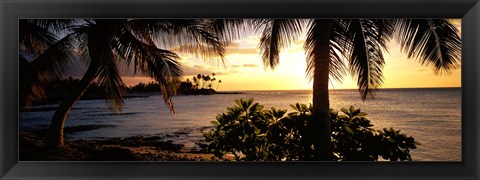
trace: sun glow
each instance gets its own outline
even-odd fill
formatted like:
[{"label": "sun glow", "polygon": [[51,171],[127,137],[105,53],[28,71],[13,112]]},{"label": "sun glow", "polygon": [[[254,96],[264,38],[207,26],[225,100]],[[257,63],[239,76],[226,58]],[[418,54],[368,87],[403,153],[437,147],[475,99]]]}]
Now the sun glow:
[{"label": "sun glow", "polygon": [[[235,41],[226,48],[225,65],[218,61],[206,62],[194,57],[185,54],[181,54],[184,73],[184,79],[190,78],[197,74],[217,74],[215,79],[221,79],[222,83],[219,86],[218,90],[222,91],[245,90],[285,90],[308,89],[312,89],[312,82],[305,77],[306,64],[305,55],[303,48],[303,40],[296,41],[288,48],[282,50],[280,56],[280,63],[275,69],[265,68],[258,48],[259,37],[252,37],[242,40]],[[389,45],[388,52],[384,52],[385,62],[383,73],[384,83],[380,88],[401,88],[424,87],[461,87],[461,70],[460,66],[452,70],[450,74],[445,74],[435,75],[432,66],[422,65],[414,59],[408,59],[406,54],[400,51],[400,46],[396,41],[391,41]],[[331,80],[329,89],[357,89],[356,80],[349,74],[344,77],[342,82]],[[141,81],[146,82],[151,80],[147,78],[135,77],[124,77],[124,80],[127,85],[133,85]],[[460,30],[460,20],[452,20],[453,24]]]}]

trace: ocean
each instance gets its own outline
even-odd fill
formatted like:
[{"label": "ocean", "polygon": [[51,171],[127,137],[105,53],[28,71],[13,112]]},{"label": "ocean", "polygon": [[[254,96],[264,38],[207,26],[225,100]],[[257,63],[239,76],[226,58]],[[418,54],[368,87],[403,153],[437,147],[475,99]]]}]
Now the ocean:
[{"label": "ocean", "polygon": [[[268,108],[273,107],[292,111],[289,105],[297,102],[307,104],[311,103],[312,92],[308,90],[291,90],[279,91],[238,91],[242,94],[225,94],[186,96],[174,96],[173,100],[176,114],[172,115],[169,110],[164,104],[161,96],[153,96],[138,98],[125,98],[125,105],[121,112],[116,113],[107,108],[105,100],[81,100],[74,107],[67,119],[66,126],[91,125],[113,125],[115,126],[69,134],[65,138],[76,139],[88,139],[117,138],[141,135],[146,136],[164,136],[176,143],[182,143],[188,148],[196,148],[195,142],[202,140],[201,131],[212,126],[209,121],[215,120],[215,116],[226,111],[226,107],[235,106],[234,100],[241,98],[251,98]],[[414,88],[412,89],[383,89],[376,92],[375,98],[362,101],[357,90],[330,90],[330,106],[336,110],[352,105],[367,113],[369,118],[376,129],[387,128],[391,127],[413,137],[422,144],[410,152],[414,161],[461,161],[461,88]],[[19,116],[19,129],[24,130],[48,127],[54,113],[53,109],[59,104],[32,106],[32,111],[23,113]]]}]

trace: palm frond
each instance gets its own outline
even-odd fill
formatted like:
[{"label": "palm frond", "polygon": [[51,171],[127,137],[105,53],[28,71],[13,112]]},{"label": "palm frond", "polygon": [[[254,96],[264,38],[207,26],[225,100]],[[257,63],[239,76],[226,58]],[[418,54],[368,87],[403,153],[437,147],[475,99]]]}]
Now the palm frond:
[{"label": "palm frond", "polygon": [[176,92],[175,86],[173,86],[175,82],[179,82],[182,74],[181,66],[178,62],[179,57],[174,53],[166,50],[154,49],[152,46],[151,50],[153,51],[150,58],[144,60],[146,65],[143,70],[147,75],[155,79],[160,85],[161,92],[164,99],[164,103],[168,105],[171,111],[174,115],[175,112],[172,99],[171,100],[171,95]]},{"label": "palm frond", "polygon": [[[348,51],[345,47],[349,47],[348,37],[345,35],[348,34],[347,27],[347,23],[343,20],[333,20],[332,23],[330,35],[330,56],[329,73],[331,78],[336,81],[341,83],[344,77],[348,71],[346,66],[344,62],[348,55]],[[315,61],[311,59],[307,59],[306,77],[310,82],[313,78],[314,74]]]},{"label": "palm frond", "polygon": [[69,27],[69,31],[71,31],[71,34],[75,35],[78,42],[77,48],[78,48],[79,59],[87,66],[88,66],[91,61],[89,52],[88,41],[89,43],[88,36],[89,32],[92,28],[91,29],[92,24],[83,24],[85,25],[80,25]]},{"label": "palm frond", "polygon": [[59,33],[64,31],[65,30],[70,26],[76,25],[84,23],[84,20],[80,19],[29,19],[28,21],[38,26],[53,32],[55,33]]},{"label": "palm frond", "polygon": [[303,20],[299,19],[259,19],[253,21],[255,31],[259,32],[261,34],[259,46],[262,56],[263,63],[265,68],[269,67],[273,69],[278,65],[279,61],[279,54],[282,48],[287,47],[295,40],[299,38],[303,31]]},{"label": "palm frond", "polygon": [[250,20],[246,19],[206,19],[206,26],[208,31],[210,32],[214,32],[218,38],[224,42],[224,43],[228,43],[231,41],[236,40],[247,37],[251,32],[251,25]]},{"label": "palm frond", "polygon": [[385,63],[382,51],[387,48],[387,43],[391,36],[393,29],[389,20],[362,19],[352,19],[349,24],[348,29],[351,34],[351,45],[349,51],[351,54],[349,60],[349,67],[353,77],[357,79],[357,84],[359,87],[359,91],[364,101],[369,94],[373,99],[374,92],[379,86],[383,84],[383,68]]},{"label": "palm frond", "polygon": [[188,43],[183,44],[195,44],[199,46],[198,50],[194,51],[188,48],[184,49],[179,49],[183,52],[187,52],[207,58],[215,57],[219,57],[224,65],[224,60],[225,50],[224,45],[214,33],[207,31],[208,27],[202,23],[194,21],[186,21],[188,22],[175,23],[176,25],[185,26],[185,32],[179,31],[183,33],[176,37],[183,37],[185,33],[190,35],[193,39]]},{"label": "palm frond", "polygon": [[171,96],[175,91],[171,83],[180,81],[180,79],[182,72],[180,65],[177,61],[181,58],[177,54],[167,50],[163,50],[139,40],[127,29],[123,29],[122,34],[116,39],[114,45],[115,51],[129,64],[133,62],[135,70],[139,70],[146,75],[156,80],[160,85],[161,92],[165,103],[169,107],[171,112],[175,113]]},{"label": "palm frond", "polygon": [[26,90],[22,92],[23,98],[21,102],[23,109],[29,109],[32,102],[47,98],[46,97],[45,90],[45,85],[54,80],[59,79],[71,70],[72,60],[76,54],[72,52],[75,39],[74,35],[68,35],[56,42],[41,54],[30,62],[21,56],[20,59],[24,64],[21,68],[23,78],[21,79],[23,88]]},{"label": "palm frond", "polygon": [[[317,69],[314,69],[322,66],[322,61],[323,62],[327,62],[329,64],[323,63],[323,65],[328,65],[328,67],[322,67],[323,68],[328,68],[328,73],[331,73],[332,67],[330,67],[332,60],[340,59],[331,44],[330,36],[332,32],[327,30],[320,24],[325,24],[325,22],[319,22],[324,20],[320,20],[316,19],[311,21],[310,21],[308,25],[309,29],[307,33],[305,43],[303,48],[305,49],[306,53],[306,59],[307,67],[306,71],[307,77],[310,80],[314,78],[314,76],[319,76]],[[334,24],[334,20],[328,20],[330,24],[330,30]],[[337,64],[333,62],[340,67],[343,65]],[[324,45],[327,44],[327,46]]]},{"label": "palm frond", "polygon": [[107,103],[109,107],[118,112],[124,104],[123,95],[123,88],[125,85],[123,82],[121,77],[117,68],[117,61],[118,61],[112,51],[108,51],[104,56],[105,59],[103,60],[102,64],[99,69],[98,80],[102,86],[106,87]]},{"label": "palm frond", "polygon": [[88,55],[89,62],[88,65],[88,69],[84,77],[92,77],[97,78],[97,80],[102,86],[106,88],[106,99],[108,107],[119,112],[124,104],[123,97],[123,90],[124,84],[117,67],[118,61],[117,56],[114,51],[114,47],[112,43],[114,43],[114,39],[118,33],[122,23],[122,20],[102,20],[95,20],[95,23],[91,23],[84,25],[74,27],[74,31],[77,37],[83,41],[80,45],[83,51],[83,56]]},{"label": "palm frond", "polygon": [[34,56],[38,55],[44,51],[58,40],[58,37],[47,29],[32,23],[27,20],[21,19],[19,22],[19,49]]},{"label": "palm frond", "polygon": [[[132,20],[128,22],[128,26],[135,37],[141,37],[146,34],[152,37],[155,42],[157,47],[161,49],[169,49],[185,53],[188,53],[207,61],[218,58],[224,63],[224,56],[225,52],[224,45],[214,32],[210,32],[208,24],[206,24],[204,19],[161,19],[157,20],[147,19],[141,19],[137,20]],[[193,45],[196,48],[192,48]]]},{"label": "palm frond", "polygon": [[461,39],[455,26],[445,19],[399,19],[395,21],[396,36],[395,34],[396,39],[400,42],[402,51],[407,53],[408,58],[414,58],[419,61],[423,65],[433,64],[435,74],[450,73],[450,70],[457,66],[461,57]]},{"label": "palm frond", "polygon": [[20,63],[19,64],[20,75],[19,73],[20,87],[20,109],[22,112],[26,110],[30,109],[31,105],[34,101],[42,100],[46,98],[46,95],[44,89],[42,85],[39,81],[37,76],[32,76],[32,66],[27,59],[23,54],[20,54],[19,59]]},{"label": "palm frond", "polygon": [[74,35],[70,34],[61,39],[45,51],[35,59],[31,62],[33,69],[36,73],[36,76],[40,76],[41,83],[46,83],[63,76],[66,73],[70,72],[71,68],[72,58],[73,60],[77,52],[74,52],[74,44],[76,40]]}]

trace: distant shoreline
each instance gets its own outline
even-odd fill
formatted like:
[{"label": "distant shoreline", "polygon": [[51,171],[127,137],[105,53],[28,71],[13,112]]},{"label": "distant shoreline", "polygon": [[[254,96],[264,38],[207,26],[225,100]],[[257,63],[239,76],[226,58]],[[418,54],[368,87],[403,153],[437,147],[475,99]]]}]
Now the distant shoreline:
[{"label": "distant shoreline", "polygon": [[[122,97],[126,99],[131,98],[147,98],[151,96],[161,96],[161,92],[126,92]],[[61,102],[66,96],[57,95],[55,96],[51,96],[45,102],[37,103],[32,104],[34,105],[41,105],[56,104]],[[226,94],[245,94],[244,92],[232,91],[219,91],[212,94],[178,94],[173,96],[194,96],[205,95]],[[93,95],[89,95],[91,96],[81,97],[80,100],[100,100],[105,99],[105,97]]]},{"label": "distant shoreline", "polygon": [[[174,96],[189,96],[210,95],[214,95],[219,94],[223,95],[236,94],[248,94],[264,92],[302,92],[302,93],[306,92],[310,92],[313,90],[305,89],[298,90],[240,90],[216,91],[211,94],[178,94]],[[375,92],[388,91],[394,91],[399,90],[403,91],[414,90],[461,90],[462,87],[426,87],[428,88],[420,87],[415,87],[413,88],[380,88]],[[124,99],[133,98],[147,98],[151,96],[161,96],[161,92],[128,92],[123,95]],[[41,103],[37,103],[33,105],[38,105],[55,104],[60,102],[66,96],[51,96],[49,101]],[[105,97],[99,96],[89,96],[87,97],[82,97],[81,100],[98,100],[105,99]],[[329,91],[358,91],[358,89],[329,89]]]},{"label": "distant shoreline", "polygon": [[[153,96],[161,95],[161,93],[159,92],[130,92],[128,93],[127,93],[122,97],[127,98],[137,98]],[[211,94],[178,94],[174,96],[190,96],[203,95],[207,95],[224,94],[245,94],[245,93],[237,91],[216,91],[215,93]]]}]

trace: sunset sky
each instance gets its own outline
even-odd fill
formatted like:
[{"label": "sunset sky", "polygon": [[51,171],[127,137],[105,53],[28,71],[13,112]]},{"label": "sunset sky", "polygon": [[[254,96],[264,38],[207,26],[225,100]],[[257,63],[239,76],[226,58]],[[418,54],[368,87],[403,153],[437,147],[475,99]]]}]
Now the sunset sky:
[{"label": "sunset sky", "polygon": [[[262,62],[260,53],[257,47],[260,37],[252,36],[246,39],[235,41],[227,48],[225,59],[225,65],[215,59],[208,62],[199,59],[193,56],[185,54],[179,54],[182,58],[181,62],[183,66],[185,77],[190,79],[197,74],[217,74],[215,78],[223,80],[218,89],[221,91],[238,90],[286,90],[311,89],[312,85],[305,77],[306,62],[303,47],[304,40],[296,41],[291,47],[282,50],[280,58],[280,64],[273,70],[264,68]],[[461,87],[461,71],[460,66],[453,70],[451,74],[434,75],[432,66],[423,66],[414,59],[408,59],[405,54],[400,51],[400,45],[396,42],[392,40],[389,46],[389,53],[384,53],[385,60],[384,75],[384,84],[382,88],[436,87]],[[348,74],[344,79],[343,83],[332,81],[330,85],[330,89],[357,89],[355,81]],[[140,82],[147,82],[152,80],[138,76],[123,76],[123,79],[127,86],[134,85]],[[453,20],[454,25],[460,30],[460,20]]]}]

